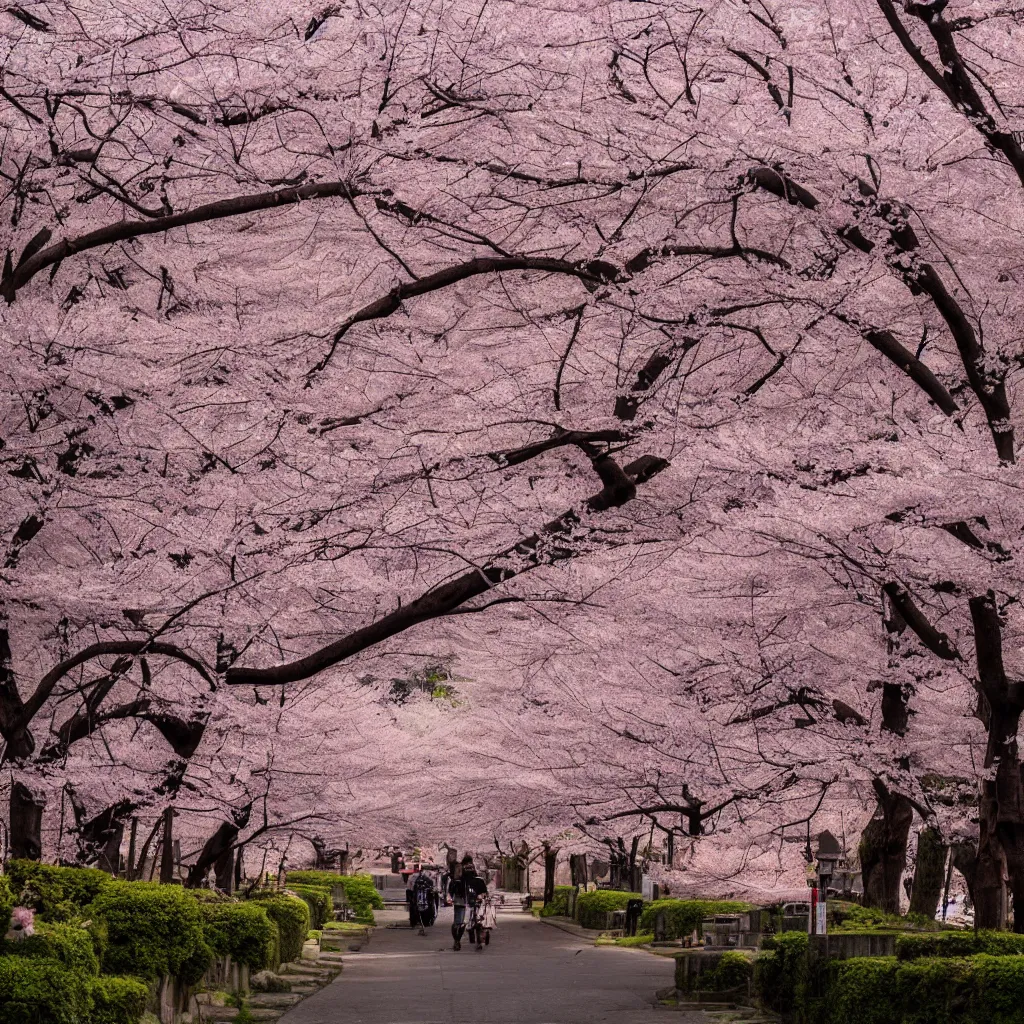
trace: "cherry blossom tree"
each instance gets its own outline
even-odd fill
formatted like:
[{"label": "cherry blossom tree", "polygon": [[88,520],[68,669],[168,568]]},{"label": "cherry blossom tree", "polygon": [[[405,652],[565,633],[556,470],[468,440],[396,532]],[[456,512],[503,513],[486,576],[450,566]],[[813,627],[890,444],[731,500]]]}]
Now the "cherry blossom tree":
[{"label": "cherry blossom tree", "polygon": [[[450,2],[419,11],[388,1],[350,6],[143,4],[132,12],[55,2],[11,8],[0,95],[5,225],[3,593],[6,626],[0,708],[13,811],[36,823],[40,781],[99,755],[128,771],[137,735],[153,739],[146,790],[77,797],[98,843],[142,806],[154,815],[173,802],[195,821],[197,877],[259,827],[302,819],[329,845],[364,834],[383,844],[413,808],[424,835],[489,848],[496,833],[539,849],[574,824],[624,847],[647,829],[691,846],[732,845],[737,875],[780,856],[783,839],[835,815],[894,837],[878,900],[891,902],[914,813],[947,841],[981,837],[971,872],[980,913],[1000,922],[1002,862],[1020,899],[1015,639],[1017,500],[1014,394],[1020,370],[1022,177],[1019,13],[1013,5],[838,2],[583,3],[561,10]],[[350,775],[317,806],[298,787],[254,785],[252,772],[324,758],[325,743]],[[442,664],[441,696],[417,687]],[[960,795],[980,786],[976,810]]]}]

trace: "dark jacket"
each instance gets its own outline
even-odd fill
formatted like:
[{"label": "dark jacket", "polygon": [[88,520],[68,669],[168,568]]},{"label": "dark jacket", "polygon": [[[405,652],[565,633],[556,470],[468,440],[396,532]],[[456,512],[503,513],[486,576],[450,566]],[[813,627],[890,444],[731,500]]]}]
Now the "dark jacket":
[{"label": "dark jacket", "polygon": [[449,881],[448,892],[456,904],[471,905],[475,903],[479,897],[487,894],[488,890],[485,881],[473,871],[464,871],[461,878]]}]

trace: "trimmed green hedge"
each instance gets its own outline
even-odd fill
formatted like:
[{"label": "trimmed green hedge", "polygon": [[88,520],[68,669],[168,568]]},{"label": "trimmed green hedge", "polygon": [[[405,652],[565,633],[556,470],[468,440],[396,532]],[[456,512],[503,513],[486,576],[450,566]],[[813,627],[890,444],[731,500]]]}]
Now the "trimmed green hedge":
[{"label": "trimmed green hedge", "polygon": [[148,986],[137,979],[113,976],[102,976],[90,979],[88,983],[88,993],[92,1000],[93,1008],[89,1024],[139,1024],[144,1013],[148,996]]},{"label": "trimmed green hedge", "polygon": [[704,918],[720,914],[733,914],[745,912],[754,909],[751,904],[733,901],[663,899],[645,903],[640,919],[639,931],[654,933],[654,920],[658,913],[665,912],[666,939],[684,938],[691,935],[695,928],[701,936],[701,925]]},{"label": "trimmed green hedge", "polygon": [[[754,961],[752,957],[737,951],[725,951],[715,965],[698,974],[686,976],[686,991],[722,992],[748,986],[754,971]],[[677,971],[677,985],[679,976]]]},{"label": "trimmed green hedge", "polygon": [[576,918],[581,927],[599,929],[606,928],[606,914],[613,911],[624,909],[629,901],[642,898],[640,893],[612,890],[595,890],[597,891],[580,893],[576,902]]},{"label": "trimmed green hedge", "polygon": [[575,887],[571,886],[555,886],[553,898],[551,902],[543,906],[540,910],[540,916],[544,917],[553,916],[566,916],[568,912],[568,894],[573,891]]},{"label": "trimmed green hedge", "polygon": [[58,922],[72,920],[112,882],[111,875],[95,869],[58,867],[25,860],[11,860],[8,865],[9,879],[17,904],[31,907],[47,920]]},{"label": "trimmed green hedge", "polygon": [[10,924],[12,910],[15,905],[14,894],[8,879],[5,875],[0,875],[0,936],[4,935],[9,928]]},{"label": "trimmed green hedge", "polygon": [[309,928],[310,915],[308,906],[304,900],[282,893],[256,891],[249,898],[257,903],[265,910],[267,916],[278,926],[279,940],[276,959],[282,962],[299,961]]},{"label": "trimmed green hedge", "polygon": [[818,1019],[821,1024],[846,1024],[849,1020],[862,1024],[1019,1024],[1024,1014],[1024,957],[980,955],[963,958],[927,958],[902,962],[894,957],[860,958],[832,962],[828,995]]},{"label": "trimmed green hedge", "polygon": [[278,928],[268,915],[265,907],[255,903],[210,903],[201,905],[201,911],[204,922],[204,937],[216,956],[230,956],[235,962],[249,966],[255,972],[275,965],[279,938]]},{"label": "trimmed green hedge", "polygon": [[91,913],[102,920],[107,932],[107,944],[102,957],[104,973],[134,975],[151,981],[161,975],[173,975],[188,983],[198,981],[210,965],[213,954],[203,935],[203,918],[199,904],[190,893],[178,886],[144,882],[111,881],[105,886],[90,907]]},{"label": "trimmed green hedge", "polygon": [[1011,933],[991,931],[947,931],[928,935],[904,934],[896,937],[896,957],[903,961],[929,957],[966,957],[978,954],[1003,955],[1024,954],[1024,935]]},{"label": "trimmed green hedge", "polygon": [[99,962],[90,933],[80,926],[62,923],[53,924],[36,920],[33,935],[21,940],[6,942],[0,939],[0,951],[7,955],[58,961],[67,969],[76,971],[83,975],[94,976],[99,973]]},{"label": "trimmed green hedge", "polygon": [[789,1016],[806,1003],[809,977],[808,951],[809,947],[809,936],[802,932],[788,932],[779,935],[766,937],[754,967],[755,988],[764,1004],[775,1012]]},{"label": "trimmed green hedge", "polygon": [[383,899],[373,884],[371,876],[366,874],[341,875],[333,872],[310,870],[289,872],[286,877],[286,884],[291,888],[304,885],[330,888],[340,884],[345,890],[346,901],[358,921],[372,924],[374,920],[373,910],[384,908]]},{"label": "trimmed green hedge", "polygon": [[310,911],[311,928],[320,929],[327,920],[332,920],[334,911],[332,895],[330,889],[325,886],[287,883],[287,887],[306,902]]},{"label": "trimmed green hedge", "polygon": [[0,1024],[81,1024],[89,1020],[90,1000],[84,975],[68,969],[58,961],[17,956],[0,956]]}]

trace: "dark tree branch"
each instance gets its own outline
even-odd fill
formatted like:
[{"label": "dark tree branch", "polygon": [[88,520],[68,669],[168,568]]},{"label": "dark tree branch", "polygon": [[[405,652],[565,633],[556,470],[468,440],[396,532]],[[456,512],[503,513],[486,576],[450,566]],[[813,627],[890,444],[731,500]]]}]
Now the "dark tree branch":
[{"label": "dark tree branch", "polygon": [[[489,563],[430,589],[410,603],[300,659],[270,668],[229,667],[224,680],[228,685],[264,685],[288,683],[306,679],[420,623],[448,615],[470,600],[533,568],[576,555],[571,539],[582,523],[579,512],[573,508],[549,523],[537,533],[522,540]],[[600,456],[593,464],[606,486],[586,502],[586,510],[596,512],[624,504],[635,496],[636,487],[667,467],[668,462],[653,456],[644,456],[620,469],[609,456]],[[565,542],[559,545],[558,538],[565,538]]]},{"label": "dark tree branch", "polygon": [[882,589],[907,625],[930,651],[943,660],[963,660],[961,656],[946,634],[937,630],[915,604],[908,591],[896,582],[890,582],[883,585]]},{"label": "dark tree branch", "polygon": [[0,282],[0,294],[10,303],[14,301],[17,291],[25,285],[42,269],[53,266],[80,252],[149,234],[160,233],[177,227],[211,221],[293,204],[306,200],[333,197],[351,197],[361,194],[350,182],[337,181],[310,184],[246,196],[233,197],[202,205],[191,210],[140,221],[124,221],[106,226],[76,237],[63,240],[39,251],[22,262]]}]

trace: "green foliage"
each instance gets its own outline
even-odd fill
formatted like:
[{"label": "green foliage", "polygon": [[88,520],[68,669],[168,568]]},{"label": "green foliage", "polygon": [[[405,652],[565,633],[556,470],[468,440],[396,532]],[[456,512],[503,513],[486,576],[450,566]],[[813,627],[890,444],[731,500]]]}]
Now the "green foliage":
[{"label": "green foliage", "polygon": [[11,860],[8,865],[9,881],[18,905],[30,906],[43,918],[50,921],[70,921],[79,917],[82,909],[92,902],[104,887],[111,883],[111,876],[97,869],[60,867],[24,860]]},{"label": "green foliage", "polygon": [[56,960],[16,956],[0,956],[0,1024],[81,1024],[89,1020],[90,1000],[86,985],[86,976],[67,968]]},{"label": "green foliage", "polygon": [[576,902],[576,915],[578,923],[584,928],[604,928],[606,924],[606,914],[616,910],[624,909],[630,900],[642,898],[639,893],[611,890],[595,890],[597,891],[580,893]]},{"label": "green foliage", "polygon": [[1014,954],[996,956],[983,953],[965,957],[943,956],[902,959],[895,957],[868,957],[843,960],[809,959],[807,936],[801,933],[789,933],[768,940],[755,965],[755,984],[760,998],[767,1006],[799,1024],[1018,1024],[1024,1017],[1024,956]]},{"label": "green foliage", "polygon": [[198,981],[209,967],[213,954],[204,937],[200,905],[189,892],[177,886],[154,883],[113,881],[104,887],[91,906],[91,912],[106,924],[108,941],[101,965],[105,973],[134,975],[151,981],[161,975],[172,975],[187,983]]},{"label": "green foliage", "polygon": [[58,961],[67,969],[76,971],[81,974],[93,976],[99,974],[99,962],[90,933],[79,925],[60,923],[49,923],[37,920],[34,926],[34,935],[21,940],[6,942],[0,939],[0,952],[10,955]]},{"label": "green foliage", "polygon": [[917,931],[938,931],[942,927],[939,923],[918,914],[902,916],[887,913],[877,908],[865,907],[849,902],[829,900],[828,905],[828,916],[830,932],[841,933],[892,931],[903,931],[910,929]]},{"label": "green foliage", "polygon": [[14,895],[7,876],[0,875],[0,936],[6,933],[10,926],[11,912],[15,904]]},{"label": "green foliage", "polygon": [[927,957],[966,957],[982,953],[997,955],[1024,954],[1024,935],[992,931],[946,931],[933,934],[903,934],[896,938],[896,957],[901,960],[912,960]]},{"label": "green foliage", "polygon": [[860,1024],[899,1024],[902,1018],[895,999],[897,983],[898,961],[893,957],[872,957],[835,961],[831,964],[829,990],[825,1008],[819,1012],[818,1017],[838,1022],[856,1021]]},{"label": "green foliage", "polygon": [[309,909],[305,901],[297,897],[275,892],[255,892],[249,897],[264,909],[267,915],[277,926],[279,934],[277,957],[282,963],[300,959],[310,921]]},{"label": "green foliage", "polygon": [[[752,957],[737,951],[727,951],[720,954],[712,966],[709,962],[712,958],[695,951],[691,954],[680,956],[677,960],[676,980],[678,988],[689,991],[723,992],[742,987],[747,987],[754,973],[754,962]],[[691,973],[686,970],[687,964],[691,967],[709,963],[709,965],[698,973]]]},{"label": "green foliage", "polygon": [[833,978],[828,997],[828,1017],[822,1016],[822,1024],[839,1024],[848,1020],[862,1021],[866,1024],[1019,1024],[1024,1004],[1024,957],[979,955],[965,958],[925,958],[904,962],[895,958],[864,958],[838,962],[832,968]]},{"label": "green foliage", "polygon": [[715,966],[700,976],[702,990],[719,992],[747,986],[753,976],[753,960],[742,953],[735,951],[725,951]]},{"label": "green foliage", "polygon": [[[653,934],[649,933],[638,933],[633,936],[626,936],[611,940],[612,944],[627,948],[634,948],[646,945],[652,942],[654,938]],[[598,940],[599,942],[604,940]]]},{"label": "green foliage", "polygon": [[319,929],[328,920],[333,918],[334,907],[330,888],[321,885],[299,884],[288,882],[288,889],[304,900],[309,908],[312,928]]},{"label": "green foliage", "polygon": [[789,932],[778,935],[766,937],[754,968],[755,987],[763,1003],[768,1007],[778,1013],[789,1015],[806,1000],[809,971],[808,966],[809,936],[802,932]]},{"label": "green foliage", "polygon": [[568,912],[568,894],[573,891],[574,886],[555,886],[552,901],[541,908],[538,915],[542,917],[557,916],[566,916]]},{"label": "green foliage", "polygon": [[204,922],[204,934],[206,941],[216,956],[229,956],[237,963],[246,965],[255,972],[270,967],[275,963],[278,940],[278,928],[268,915],[265,907],[253,902],[219,902],[202,904],[201,911]]},{"label": "green foliage", "polygon": [[139,1024],[144,1014],[148,995],[148,986],[137,979],[105,975],[90,980],[87,986],[94,1006],[89,1024]]},{"label": "green foliage", "polygon": [[646,903],[641,914],[639,925],[641,931],[653,932],[655,917],[664,911],[666,924],[666,939],[686,938],[697,928],[698,935],[702,934],[701,925],[704,918],[722,914],[733,914],[745,912],[754,909],[751,904],[732,901],[663,899]]},{"label": "green foliage", "polygon": [[341,885],[344,889],[346,902],[353,912],[358,921],[372,924],[374,920],[373,909],[384,909],[383,899],[373,884],[371,876],[366,874],[342,875],[333,872],[309,870],[288,872],[286,882],[290,888],[296,885],[330,887]]}]

